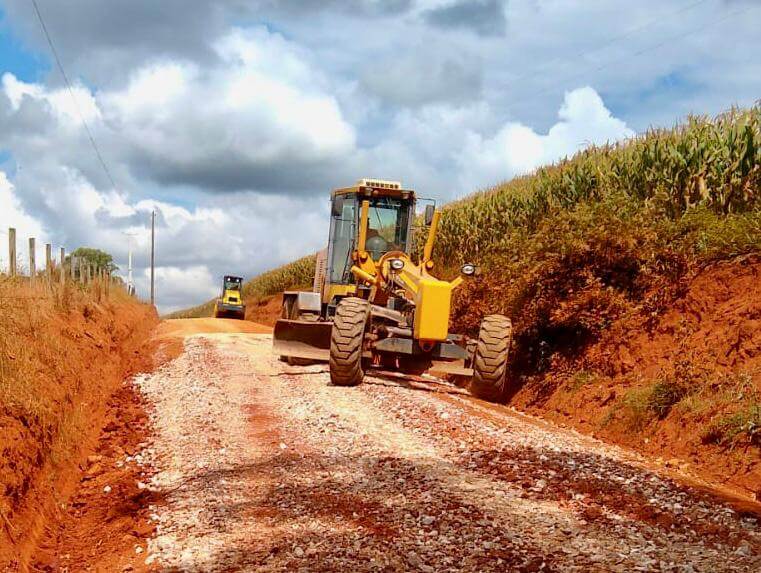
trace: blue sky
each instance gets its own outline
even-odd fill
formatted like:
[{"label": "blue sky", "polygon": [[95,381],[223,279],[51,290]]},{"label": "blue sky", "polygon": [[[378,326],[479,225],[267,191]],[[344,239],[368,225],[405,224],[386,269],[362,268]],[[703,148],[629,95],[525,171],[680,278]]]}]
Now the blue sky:
[{"label": "blue sky", "polygon": [[[196,0],[191,11],[186,0],[37,1],[74,88],[74,100],[64,88],[29,0],[0,0],[0,199],[9,207],[0,211],[0,226],[13,225],[71,249],[83,245],[105,247],[124,266],[127,232],[136,235],[138,291],[146,289],[147,220],[152,209],[160,211],[159,302],[163,311],[189,305],[213,296],[224,272],[249,276],[320,248],[325,240],[328,190],[366,176],[398,180],[444,202],[532,170],[591,144],[624,139],[653,126],[670,126],[690,113],[714,115],[734,105],[751,106],[761,95],[761,5],[753,0],[644,0],[635,3],[604,0],[279,0]],[[112,184],[93,152],[83,119],[99,148],[116,185]]]},{"label": "blue sky", "polygon": [[36,81],[43,77],[49,71],[49,61],[46,55],[33,52],[26,47],[21,39],[14,34],[12,24],[7,21],[3,10],[0,5],[0,71],[13,73],[17,77],[26,81]]}]

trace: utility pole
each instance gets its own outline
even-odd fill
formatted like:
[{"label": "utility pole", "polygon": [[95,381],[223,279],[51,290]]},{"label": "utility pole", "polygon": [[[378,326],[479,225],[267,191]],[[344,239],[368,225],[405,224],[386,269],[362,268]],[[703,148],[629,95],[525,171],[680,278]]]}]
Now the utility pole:
[{"label": "utility pole", "polygon": [[154,288],[155,282],[154,283],[155,271],[155,210],[153,210],[151,217],[151,249],[150,264],[151,268],[150,273],[150,299],[151,305],[155,305],[155,292]]}]

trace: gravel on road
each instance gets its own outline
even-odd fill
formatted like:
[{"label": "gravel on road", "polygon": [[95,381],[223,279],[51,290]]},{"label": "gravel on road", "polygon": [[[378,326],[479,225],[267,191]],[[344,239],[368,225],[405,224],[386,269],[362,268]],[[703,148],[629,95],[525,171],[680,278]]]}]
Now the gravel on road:
[{"label": "gravel on road", "polygon": [[381,373],[368,376],[365,383],[355,388],[330,387],[326,366],[291,367],[275,359],[269,335],[224,333],[188,337],[182,355],[155,373],[135,379],[149,406],[154,435],[139,458],[154,473],[150,486],[160,502],[150,509],[158,531],[147,547],[146,562],[168,571],[701,571],[761,571],[761,529],[755,516],[740,514],[711,495],[676,483],[634,454],[504,408],[471,400],[457,387],[435,380],[413,380]]}]

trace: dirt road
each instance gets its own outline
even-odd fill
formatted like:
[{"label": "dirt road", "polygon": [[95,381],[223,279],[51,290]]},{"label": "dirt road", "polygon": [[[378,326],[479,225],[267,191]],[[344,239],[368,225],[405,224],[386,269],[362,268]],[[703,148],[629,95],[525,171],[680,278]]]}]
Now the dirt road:
[{"label": "dirt road", "polygon": [[[325,366],[289,367],[272,356],[269,334],[220,332],[187,336],[182,354],[157,372],[134,381],[147,398],[154,434],[136,460],[154,472],[149,485],[159,502],[150,509],[158,531],[148,545],[146,562],[161,569],[188,571],[761,571],[761,530],[756,518],[739,514],[708,495],[677,484],[650,469],[638,456],[510,411],[471,400],[455,387],[433,381],[409,381],[386,375],[370,376],[360,388],[331,387]],[[204,331],[203,325],[172,322],[175,334]]]}]

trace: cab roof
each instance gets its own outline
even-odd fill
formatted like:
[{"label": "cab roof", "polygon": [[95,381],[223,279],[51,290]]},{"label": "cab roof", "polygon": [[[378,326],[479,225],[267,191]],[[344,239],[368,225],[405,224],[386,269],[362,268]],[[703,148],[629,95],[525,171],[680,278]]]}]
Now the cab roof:
[{"label": "cab roof", "polygon": [[332,190],[331,197],[335,197],[339,195],[349,195],[353,194],[365,196],[381,196],[415,200],[415,190],[403,188],[401,182],[376,179],[363,178],[359,180],[352,186]]}]

